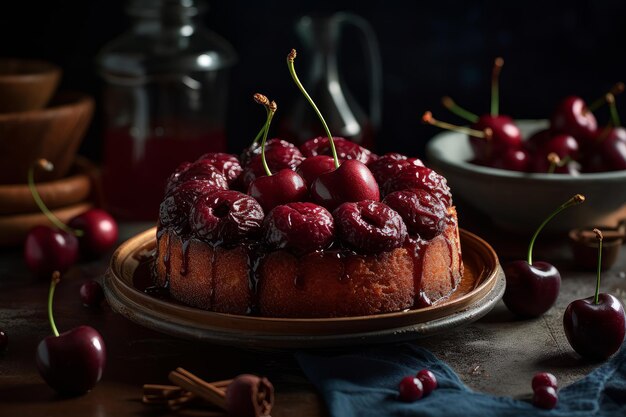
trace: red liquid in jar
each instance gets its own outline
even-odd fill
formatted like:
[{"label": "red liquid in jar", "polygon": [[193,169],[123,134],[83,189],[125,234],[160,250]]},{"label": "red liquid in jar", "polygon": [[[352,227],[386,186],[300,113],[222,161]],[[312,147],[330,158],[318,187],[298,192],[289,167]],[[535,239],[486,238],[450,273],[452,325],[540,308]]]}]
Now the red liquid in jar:
[{"label": "red liquid in jar", "polygon": [[118,219],[131,220],[157,221],[160,202],[163,200],[165,186],[167,179],[177,166],[184,161],[193,161],[204,153],[211,152],[226,152],[226,137],[223,130],[195,130],[187,129],[175,136],[166,134],[159,136],[149,136],[141,140],[134,138],[126,127],[106,131],[104,136],[105,144],[104,155],[103,184],[107,207]]}]

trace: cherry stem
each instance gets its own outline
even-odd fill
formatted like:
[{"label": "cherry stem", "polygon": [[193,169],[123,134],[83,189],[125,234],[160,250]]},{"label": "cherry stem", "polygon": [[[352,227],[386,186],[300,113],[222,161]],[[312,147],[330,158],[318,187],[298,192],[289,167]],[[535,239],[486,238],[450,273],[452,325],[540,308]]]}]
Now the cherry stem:
[{"label": "cherry stem", "polygon": [[453,99],[448,96],[442,97],[442,103],[444,107],[445,107],[453,113],[462,118],[470,122],[475,123],[479,120],[479,117],[475,114],[458,105]]},{"label": "cherry stem", "polygon": [[492,73],[491,88],[491,110],[490,112],[492,116],[499,116],[499,77],[504,61],[502,57],[497,57],[494,62]]},{"label": "cherry stem", "polygon": [[530,243],[528,250],[527,260],[529,265],[532,265],[532,253],[535,241],[537,237],[541,231],[549,222],[553,218],[566,208],[579,204],[585,201],[585,197],[580,194],[576,194],[558,208],[543,221],[532,237]]},{"label": "cherry stem", "polygon": [[594,234],[595,233],[599,243],[598,256],[597,278],[596,285],[594,301],[595,305],[599,303],[599,292],[601,277],[601,262],[602,252],[603,236],[602,232],[598,229],[593,229]]},{"label": "cherry stem", "polygon": [[443,129],[450,130],[466,134],[471,136],[488,140],[492,139],[492,130],[489,128],[487,128],[483,131],[455,125],[437,120],[435,119],[430,111],[426,111],[422,117],[422,121],[427,124],[433,125]]},{"label": "cherry stem", "polygon": [[587,111],[593,112],[600,108],[603,105],[608,102],[607,98],[607,94],[610,94],[614,96],[621,94],[625,90],[625,86],[623,82],[618,82],[610,89],[608,93],[597,99],[593,103],[587,107]]},{"label": "cherry stem", "polygon": [[28,186],[35,202],[41,211],[55,226],[64,231],[79,237],[83,235],[83,231],[81,230],[73,229],[68,226],[59,219],[48,209],[37,190],[34,179],[35,169],[39,168],[44,170],[50,172],[54,169],[54,165],[49,161],[45,159],[39,159],[30,166],[28,173]]},{"label": "cherry stem", "polygon": [[297,55],[296,50],[293,48],[287,57],[287,63],[290,74],[295,83],[312,107],[320,120],[329,139],[332,155],[334,160],[335,168],[339,167],[339,162],[335,146],[332,135],[324,118],[316,105],[300,81],[296,73],[294,65],[294,61]]},{"label": "cherry stem", "polygon": [[[252,143],[252,145],[256,144],[258,141],[262,136],[265,131],[265,129],[266,123],[264,122],[261,128],[254,139]],[[266,114],[269,114],[269,110],[267,110]]]},{"label": "cherry stem", "polygon": [[549,174],[553,174],[555,171],[557,167],[562,167],[569,163],[572,159],[571,156],[568,155],[561,159],[557,153],[553,152],[552,152],[547,155],[547,160],[549,161],[550,165],[548,171]]},{"label": "cherry stem", "polygon": [[265,153],[265,146],[268,134],[271,121],[277,109],[277,104],[273,101],[270,102],[266,96],[259,93],[256,93],[253,97],[256,103],[263,105],[267,111],[267,118],[264,126],[262,130],[263,132],[263,138],[261,144],[261,159],[263,167],[265,171],[268,176],[272,176],[271,171],[267,163]]},{"label": "cherry stem", "polygon": [[613,125],[613,127],[617,127],[621,126],[621,122],[619,116],[616,106],[614,94],[608,93],[606,96],[606,100],[609,104],[610,111],[611,115],[611,122]]},{"label": "cherry stem", "polygon": [[54,294],[56,286],[60,281],[60,271],[54,271],[52,275],[48,298],[48,317],[50,325],[54,335],[57,337],[60,335],[55,324],[53,313],[53,308],[52,310]]}]

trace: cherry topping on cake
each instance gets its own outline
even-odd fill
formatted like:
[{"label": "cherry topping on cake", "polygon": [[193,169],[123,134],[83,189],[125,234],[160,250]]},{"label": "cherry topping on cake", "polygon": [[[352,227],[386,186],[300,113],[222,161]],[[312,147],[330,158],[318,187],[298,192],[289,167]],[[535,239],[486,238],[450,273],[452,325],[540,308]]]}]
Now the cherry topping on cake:
[{"label": "cherry topping on cake", "polygon": [[383,202],[400,214],[406,225],[409,234],[414,235],[416,234],[425,240],[429,240],[442,233],[445,227],[446,209],[441,201],[425,190],[421,189],[412,189],[393,192],[386,196]]},{"label": "cherry topping on cake", "polygon": [[[267,164],[270,170],[274,172],[284,169],[288,169],[295,170],[301,163],[304,159],[299,149],[294,145],[283,140],[275,139],[266,142],[265,149],[265,156]],[[242,176],[244,188],[246,188],[258,177],[266,175],[261,158],[261,148],[259,145],[258,150],[251,158],[249,162],[244,168]]]},{"label": "cherry topping on cake", "polygon": [[320,175],[331,171],[335,169],[334,160],[331,156],[325,155],[316,155],[305,159],[298,167],[296,171],[304,180],[309,187]]},{"label": "cherry topping on cake", "polygon": [[329,211],[318,205],[306,202],[296,202],[277,206],[269,212],[263,223],[263,232],[265,241],[273,247],[281,249],[285,248],[292,249],[299,253],[307,253],[327,248],[333,242],[335,229],[333,217]]},{"label": "cherry topping on cake", "polygon": [[407,228],[401,216],[387,205],[376,201],[364,201],[343,203],[333,213],[338,236],[347,244],[359,252],[366,253],[376,253],[393,250],[403,244],[407,236]]},{"label": "cherry topping on cake", "polygon": [[210,194],[206,194],[197,199],[191,210],[190,219],[192,232],[200,239],[207,242],[233,244],[248,236],[254,235],[260,230],[264,215],[263,210],[258,202],[253,198],[240,192],[232,190],[219,190]]},{"label": "cherry topping on cake", "polygon": [[405,167],[413,165],[414,166],[425,166],[422,161],[417,158],[408,158],[407,156],[397,153],[388,153],[369,163],[368,167],[379,184],[383,184],[391,178],[395,176]]},{"label": "cherry topping on cake", "polygon": [[438,198],[449,208],[452,203],[452,197],[446,179],[431,169],[425,167],[415,166],[411,166],[403,169],[397,175],[386,182],[381,188],[385,195],[395,191],[417,188],[426,190]]},{"label": "cherry topping on cake", "polygon": [[310,192],[314,201],[330,210],[334,209],[340,204],[347,201],[380,200],[380,193],[378,185],[371,172],[364,163],[354,159],[345,160],[340,164],[333,137],[321,113],[299,80],[295,71],[294,62],[297,53],[293,48],[287,57],[287,64],[291,76],[297,86],[308,101],[320,120],[328,137],[328,142],[333,157],[335,168],[334,170],[320,175],[311,186]]},{"label": "cherry topping on cake", "polygon": [[208,160],[204,160],[200,159],[189,166],[181,172],[176,172],[169,177],[166,189],[166,194],[170,192],[181,184],[191,180],[203,180],[211,183],[214,188],[219,189],[228,189],[228,183],[226,177],[222,174],[221,170],[216,167]]},{"label": "cherry topping on cake", "polygon": [[201,156],[197,161],[207,161],[221,172],[226,179],[229,186],[233,184],[241,174],[243,170],[238,159],[235,155],[224,153],[208,153]]},{"label": "cherry topping on cake", "polygon": [[261,150],[260,161],[264,171],[265,176],[259,176],[250,183],[248,190],[248,194],[255,198],[263,208],[267,212],[278,205],[301,200],[307,197],[308,192],[303,179],[295,172],[290,169],[283,169],[274,175],[268,165],[265,153],[265,148],[268,130],[272,119],[277,109],[277,105],[274,101],[270,102],[268,98],[258,93],[253,96],[256,102],[265,106],[268,111],[268,115],[261,145]]},{"label": "cherry topping on cake", "polygon": [[[367,164],[373,160],[372,152],[349,140],[342,137],[333,137],[333,139],[337,156],[341,161],[346,160],[355,159]],[[328,137],[318,137],[309,140],[300,146],[302,153],[305,157],[310,157],[318,155],[331,155],[332,151]]]},{"label": "cherry topping on cake", "polygon": [[166,195],[159,208],[159,218],[161,227],[172,227],[178,234],[188,232],[188,216],[191,208],[199,196],[212,193],[219,190],[212,181],[204,179],[197,179],[181,183]]}]

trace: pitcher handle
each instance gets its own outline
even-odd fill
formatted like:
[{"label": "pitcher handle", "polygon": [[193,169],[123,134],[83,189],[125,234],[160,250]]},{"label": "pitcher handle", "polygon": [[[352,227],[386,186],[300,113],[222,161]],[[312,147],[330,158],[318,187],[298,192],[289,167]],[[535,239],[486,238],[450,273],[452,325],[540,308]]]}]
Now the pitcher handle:
[{"label": "pitcher handle", "polygon": [[340,12],[334,16],[341,23],[348,23],[359,29],[362,35],[362,45],[366,56],[370,62],[370,91],[369,102],[370,112],[369,116],[373,127],[376,131],[380,127],[382,115],[382,70],[381,57],[377,39],[375,34],[370,24],[363,18],[352,13]]}]

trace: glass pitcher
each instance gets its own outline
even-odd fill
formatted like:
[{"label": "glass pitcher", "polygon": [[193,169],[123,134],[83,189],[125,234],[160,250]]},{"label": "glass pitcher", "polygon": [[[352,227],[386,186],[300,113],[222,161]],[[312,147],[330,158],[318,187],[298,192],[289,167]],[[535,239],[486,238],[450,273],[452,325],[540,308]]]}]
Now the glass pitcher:
[{"label": "glass pitcher", "polygon": [[115,216],[122,219],[145,220],[156,220],[167,177],[183,161],[194,160],[205,152],[218,152],[226,150],[226,137],[224,131],[229,69],[236,62],[236,55],[231,45],[218,35],[203,28],[196,20],[203,10],[202,3],[198,4],[193,0],[130,0],[126,11],[133,21],[131,29],[105,46],[97,58],[99,72],[105,82],[102,101],[104,116],[104,143],[103,184],[107,206]]},{"label": "glass pitcher", "polygon": [[[297,33],[305,48],[302,54],[311,57],[312,63],[309,67],[309,71],[303,82],[323,114],[333,135],[342,136],[368,148],[374,148],[374,132],[380,126],[382,108],[382,74],[380,54],[376,37],[369,23],[364,19],[353,14],[340,12],[326,17],[305,16],[298,20],[295,27]],[[348,90],[338,64],[338,51],[343,30],[351,25],[359,31],[370,75],[369,86],[369,114],[366,114]],[[301,143],[316,136],[324,135],[323,127],[303,97],[299,97],[289,117],[282,127],[284,135]]]}]

